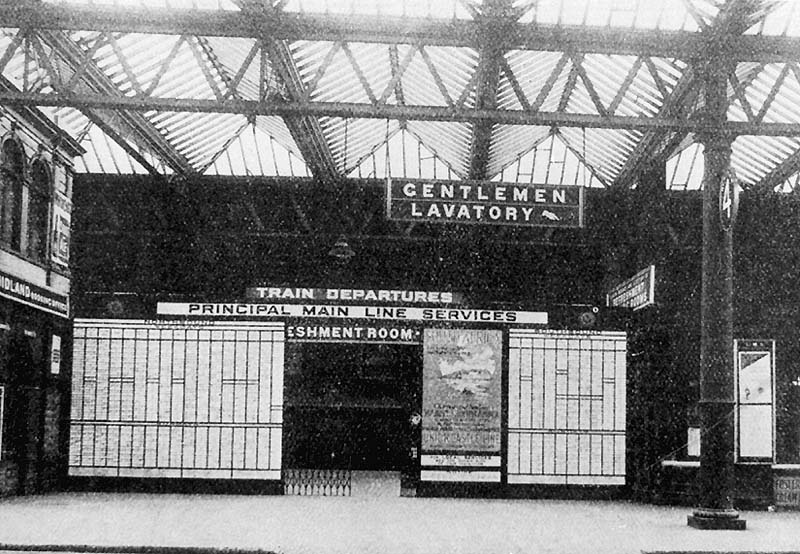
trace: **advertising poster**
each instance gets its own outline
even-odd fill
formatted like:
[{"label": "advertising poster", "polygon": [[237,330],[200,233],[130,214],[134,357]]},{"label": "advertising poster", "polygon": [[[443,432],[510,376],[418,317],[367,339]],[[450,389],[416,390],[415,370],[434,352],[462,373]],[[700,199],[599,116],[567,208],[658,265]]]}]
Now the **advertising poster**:
[{"label": "advertising poster", "polygon": [[60,374],[61,360],[61,337],[58,335],[52,335],[51,350],[51,374]]},{"label": "advertising poster", "polygon": [[452,329],[425,329],[423,343],[423,400],[422,445],[423,452],[440,452],[482,454],[500,454],[502,332],[494,330]]},{"label": "advertising poster", "polygon": [[736,419],[738,456],[752,462],[759,461],[767,464],[773,459],[775,431],[774,426],[774,340],[736,340],[737,364],[736,378],[737,382],[737,415]]},{"label": "advertising poster", "polygon": [[59,194],[56,194],[53,206],[51,249],[53,262],[67,267],[69,263],[70,230],[71,224],[71,205],[68,199]]}]

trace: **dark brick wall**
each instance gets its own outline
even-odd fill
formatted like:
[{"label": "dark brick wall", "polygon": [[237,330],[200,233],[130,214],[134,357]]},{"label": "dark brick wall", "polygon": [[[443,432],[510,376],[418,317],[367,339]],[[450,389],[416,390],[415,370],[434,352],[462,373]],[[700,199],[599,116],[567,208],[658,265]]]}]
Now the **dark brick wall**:
[{"label": "dark brick wall", "polygon": [[[683,455],[687,426],[698,398],[701,268],[701,195],[692,192],[671,194],[654,187],[630,191],[588,191],[586,229],[569,231],[498,229],[476,226],[417,225],[409,237],[383,218],[381,187],[362,187],[349,204],[332,210],[324,189],[311,181],[290,186],[279,182],[211,181],[174,185],[146,178],[124,179],[83,175],[75,181],[74,285],[77,314],[101,314],[103,307],[89,291],[134,293],[120,298],[134,304],[137,297],[156,294],[211,299],[233,299],[252,285],[392,287],[463,291],[479,306],[500,303],[530,308],[571,303],[603,305],[608,287],[652,263],[657,265],[657,305],[632,315],[628,329],[631,339],[629,405],[631,474],[648,490],[658,482],[659,460]],[[778,460],[800,463],[800,385],[800,334],[800,199],[783,195],[743,194],[735,238],[735,336],[777,339]],[[338,264],[326,254],[342,231],[357,254],[347,265]],[[307,227],[298,217],[305,211]]]},{"label": "dark brick wall", "polygon": [[[5,311],[5,320],[10,328],[0,340],[0,383],[5,387],[5,401],[2,457],[0,461],[0,495],[40,493],[61,488],[66,480],[66,459],[68,451],[68,419],[70,376],[69,367],[70,323],[66,320],[5,300],[0,300],[0,309]],[[66,361],[62,360],[60,375],[51,374],[50,361],[50,343],[53,333],[62,337],[62,349],[66,354]]]},{"label": "dark brick wall", "polygon": [[18,489],[18,469],[16,463],[10,460],[2,460],[0,463],[0,496],[8,496],[16,493]]}]

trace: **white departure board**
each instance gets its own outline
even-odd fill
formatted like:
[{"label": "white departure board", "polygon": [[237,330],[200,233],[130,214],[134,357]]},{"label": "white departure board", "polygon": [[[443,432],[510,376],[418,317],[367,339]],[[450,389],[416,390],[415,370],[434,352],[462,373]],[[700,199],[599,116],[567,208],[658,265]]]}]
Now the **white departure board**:
[{"label": "white departure board", "polygon": [[281,464],[284,352],[284,327],[282,323],[222,322],[198,326],[187,323],[160,324],[134,320],[77,320],[74,327],[69,475],[86,476],[236,479],[279,479]]},{"label": "white departure board", "polygon": [[609,332],[537,331],[511,330],[509,337],[508,460],[508,483],[524,484],[625,485],[626,372],[626,337],[624,333]]}]

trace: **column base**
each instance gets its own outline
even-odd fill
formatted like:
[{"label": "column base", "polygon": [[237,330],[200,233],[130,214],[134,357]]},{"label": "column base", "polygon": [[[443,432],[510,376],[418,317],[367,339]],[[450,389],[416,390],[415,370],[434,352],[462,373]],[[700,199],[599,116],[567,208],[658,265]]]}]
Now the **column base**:
[{"label": "column base", "polygon": [[721,510],[699,509],[693,514],[688,516],[687,523],[692,528],[703,530],[746,530],[746,520],[740,519],[737,511],[733,510]]}]

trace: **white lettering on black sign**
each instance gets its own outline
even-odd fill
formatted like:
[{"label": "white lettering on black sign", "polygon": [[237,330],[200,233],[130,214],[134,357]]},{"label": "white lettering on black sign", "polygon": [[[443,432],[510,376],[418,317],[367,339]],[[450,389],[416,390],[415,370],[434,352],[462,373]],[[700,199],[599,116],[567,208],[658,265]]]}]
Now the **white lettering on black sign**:
[{"label": "white lettering on black sign", "polygon": [[286,329],[286,337],[288,341],[307,342],[389,342],[416,343],[420,342],[420,330],[410,328],[392,327],[321,325],[288,325]]}]

